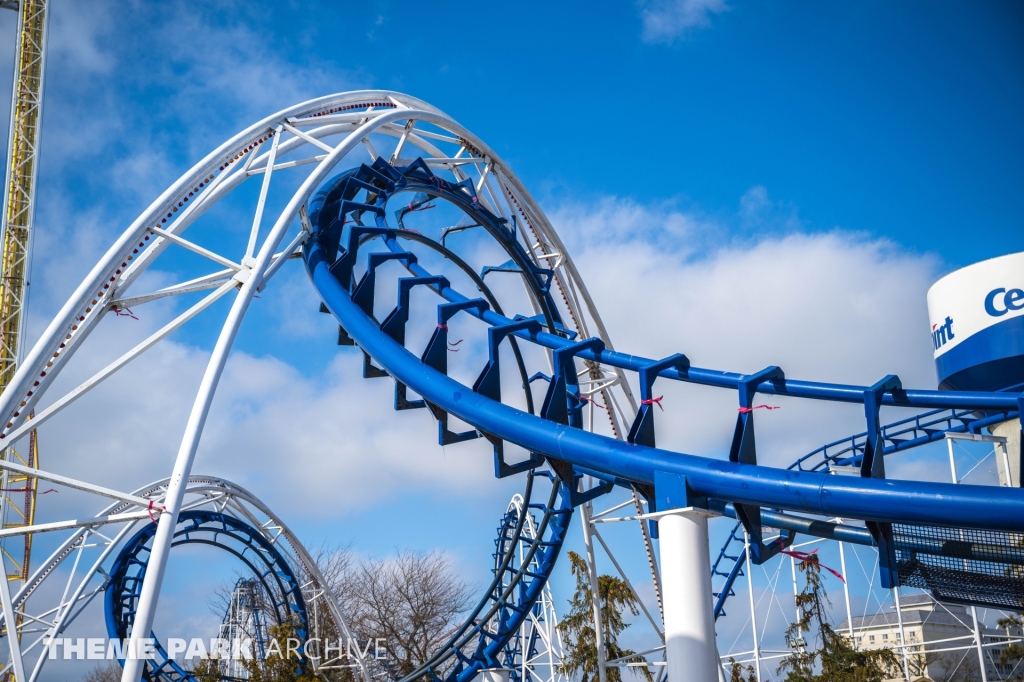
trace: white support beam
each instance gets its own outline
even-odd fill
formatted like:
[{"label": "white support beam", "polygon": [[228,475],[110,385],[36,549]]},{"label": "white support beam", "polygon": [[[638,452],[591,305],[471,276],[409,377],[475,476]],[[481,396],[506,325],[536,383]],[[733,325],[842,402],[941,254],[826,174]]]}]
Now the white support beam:
[{"label": "white support beam", "polygon": [[329,154],[335,150],[325,143],[309,135],[286,123],[282,123],[282,126],[290,132],[309,143],[320,148]]},{"label": "white support beam", "polygon": [[85,527],[91,527],[109,524],[146,519],[151,512],[147,509],[146,511],[138,511],[121,513],[85,519],[75,519],[14,528],[0,529],[0,538],[10,537],[30,533],[39,533]]},{"label": "white support beam", "polygon": [[203,291],[219,287],[223,284],[235,273],[231,270],[224,270],[189,281],[170,286],[149,293],[127,298],[110,300],[110,308],[124,309],[167,297]]},{"label": "white support beam", "polygon": [[150,227],[148,230],[195,253],[233,270],[236,272],[242,270],[242,266],[222,256],[160,228]]},{"label": "white support beam", "polygon": [[243,263],[251,265],[248,261],[252,259],[255,249],[260,229],[267,196],[272,178],[274,164],[277,156],[282,127],[278,126],[275,130],[271,147],[266,164],[266,168],[256,209]]},{"label": "white support beam", "polygon": [[118,491],[57,474],[43,471],[0,459],[0,468],[17,473],[71,488],[138,505],[144,508],[148,508],[152,500],[131,494]]},{"label": "white support beam", "polygon": [[14,443],[30,431],[36,429],[68,405],[79,399],[86,393],[191,319],[207,308],[236,286],[233,280],[221,285],[219,289],[203,299],[89,379],[24,423],[9,434],[7,441]]}]

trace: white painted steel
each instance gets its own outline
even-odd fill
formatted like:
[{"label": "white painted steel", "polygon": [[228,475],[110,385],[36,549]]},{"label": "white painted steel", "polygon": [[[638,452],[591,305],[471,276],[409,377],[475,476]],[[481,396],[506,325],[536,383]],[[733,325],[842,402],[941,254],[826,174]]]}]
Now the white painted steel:
[{"label": "white painted steel", "polygon": [[900,644],[901,644],[900,650],[904,675],[906,682],[911,682],[907,649],[905,645],[907,643],[900,598],[900,591],[898,586],[891,590],[897,616],[898,627]]},{"label": "white painted steel", "polygon": [[708,514],[702,510],[687,508],[661,517],[659,521],[659,542],[662,582],[664,591],[666,667],[668,679],[674,682],[713,682],[719,679],[721,669],[716,646],[711,588],[707,522]]},{"label": "white painted steel", "polygon": [[599,591],[599,575],[597,570],[594,552],[592,526],[590,518],[593,503],[588,502],[578,507],[583,531],[592,602],[599,682],[607,682],[607,662],[604,638],[604,630],[601,611],[601,601]]},{"label": "white painted steel", "polygon": [[[520,646],[527,648],[521,651],[520,666],[520,681],[525,682],[566,682],[566,676],[559,670],[565,654],[563,642],[558,626],[559,622],[551,585],[547,583],[542,590],[540,596],[520,630]],[[539,567],[535,557],[530,566],[524,566],[522,562],[528,554],[529,546],[525,539],[536,541],[541,539],[533,516],[520,495],[516,493],[510,502],[508,510],[515,510],[518,515],[526,515],[520,543],[514,550],[517,554],[519,569],[536,571]],[[532,657],[529,653],[529,644],[534,633],[538,636],[539,649]]]},{"label": "white painted steel", "polygon": [[[17,628],[21,644],[8,653],[31,657],[31,666],[26,666],[27,675],[20,678],[32,682],[38,679],[47,660],[44,644],[47,638],[61,637],[89,603],[102,593],[112,560],[124,541],[149,520],[149,499],[162,503],[170,481],[165,479],[123,495],[132,502],[116,502],[104,509],[94,518],[83,521],[69,536],[33,573],[25,584],[11,599],[13,613],[25,619]],[[188,483],[183,509],[209,509],[230,514],[247,522],[277,547],[293,567],[312,577],[313,583],[302,587],[308,603],[325,604],[338,632],[346,639],[351,635],[338,606],[338,595],[333,593],[312,558],[290,528],[262,502],[246,489],[217,477],[193,476]],[[88,490],[92,485],[78,480],[76,487]],[[356,663],[365,671],[361,657]],[[24,533],[28,529],[13,529]],[[12,637],[4,640],[10,645]]]},{"label": "white painted steel", "polygon": [[754,645],[752,653],[753,654],[755,674],[757,682],[761,682],[761,650],[757,626],[757,616],[753,585],[753,574],[751,558],[749,534],[744,530],[744,549],[745,569],[747,580],[752,637]]}]

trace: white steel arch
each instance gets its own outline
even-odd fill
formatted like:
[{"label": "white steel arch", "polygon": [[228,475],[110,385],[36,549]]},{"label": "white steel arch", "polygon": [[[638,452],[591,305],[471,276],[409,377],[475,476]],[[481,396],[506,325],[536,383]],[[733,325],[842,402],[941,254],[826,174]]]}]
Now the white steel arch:
[{"label": "white steel arch", "polygon": [[[482,141],[437,108],[415,98],[389,91],[356,91],[314,99],[265,118],[225,142],[176,181],[134,221],[96,265],[45,330],[0,398],[0,445],[11,445],[33,428],[39,428],[65,408],[222,298],[231,299],[230,309],[220,331],[195,398],[170,475],[132,637],[135,642],[151,630],[173,531],[188,490],[192,465],[214,395],[232,345],[254,295],[265,287],[310,235],[304,221],[304,204],[330,174],[364,153],[375,159],[380,148],[394,164],[405,156],[420,156],[439,173],[450,173],[457,182],[472,177],[482,201],[498,216],[517,217],[516,224],[535,264],[553,270],[565,320],[585,337],[600,336],[608,348],[613,347],[596,308],[566,249],[535,201],[497,154]],[[205,295],[155,333],[69,393],[46,402],[41,401],[54,380],[107,314],[168,297]],[[184,236],[216,204],[251,178],[260,188],[246,242],[232,255]],[[609,423],[595,423],[593,403],[589,412],[592,426],[620,437],[635,415],[636,402],[621,370],[588,363],[587,376],[581,377],[582,395],[602,398]],[[212,262],[210,273],[149,292],[130,291],[142,273],[172,248],[188,250]],[[129,660],[122,679],[136,682],[142,673],[141,661]],[[278,196],[285,208],[274,215],[265,215],[270,195]],[[657,573],[649,538],[644,528],[644,540],[657,586]],[[14,607],[9,602],[4,607],[5,622],[12,622]],[[584,527],[589,544],[592,527],[585,514]],[[20,667],[18,645],[12,648],[16,668]],[[298,189],[293,192],[295,173],[302,173]],[[290,182],[275,182],[285,172]],[[26,419],[35,410],[31,425]]]},{"label": "white steel arch", "polygon": [[[169,486],[168,478],[127,493],[121,493],[82,482],[73,482],[54,475],[42,474],[45,480],[76,487],[115,500],[93,517],[37,527],[36,532],[72,531],[69,536],[34,571],[13,598],[14,612],[21,617],[16,628],[17,637],[5,637],[9,656],[16,650],[24,665],[25,680],[32,682],[38,679],[48,659],[46,641],[59,637],[108,586],[110,564],[125,540],[159,514]],[[348,629],[338,605],[338,599],[311,556],[289,527],[259,499],[244,488],[222,478],[206,476],[191,476],[185,486],[182,510],[209,510],[230,515],[248,523],[278,549],[291,566],[312,577],[312,583],[302,587],[308,603],[325,609],[337,630],[347,636]],[[12,670],[8,664],[0,673]]]}]

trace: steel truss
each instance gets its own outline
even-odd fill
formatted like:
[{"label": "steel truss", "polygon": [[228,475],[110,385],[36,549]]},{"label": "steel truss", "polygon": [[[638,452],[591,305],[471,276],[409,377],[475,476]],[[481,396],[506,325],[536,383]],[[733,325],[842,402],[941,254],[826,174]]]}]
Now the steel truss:
[{"label": "steel truss", "polygon": [[[558,629],[558,618],[550,584],[545,584],[539,597],[530,610],[528,619],[524,621],[515,635],[506,645],[500,665],[510,671],[510,679],[514,682],[565,682],[566,677],[560,669],[564,653],[561,634]],[[496,571],[500,568],[506,556],[511,552],[514,558],[509,576],[524,570],[538,572],[542,569],[536,558],[526,562],[532,545],[541,540],[535,506],[530,504],[518,493],[512,498],[499,530],[495,553]],[[521,517],[526,520],[519,538],[513,542],[515,528],[519,526]],[[508,585],[504,584],[501,589],[507,589]]]},{"label": "steel truss", "polygon": [[[9,663],[0,670],[1,675],[15,670],[16,679],[33,681],[38,679],[48,658],[47,642],[60,637],[99,598],[111,598],[108,588],[118,572],[118,560],[130,538],[152,527],[151,518],[162,516],[170,480],[165,479],[131,492],[126,493],[42,471],[35,471],[40,479],[85,491],[115,501],[93,517],[37,525],[30,530],[37,533],[71,531],[69,535],[33,573],[23,587],[12,596],[11,610],[20,623],[17,627],[18,638],[5,637]],[[305,603],[312,609],[315,605],[328,614],[338,632],[348,633],[337,601],[312,558],[287,525],[253,494],[235,484],[217,477],[191,476],[185,486],[181,512],[187,515],[236,519],[261,537],[266,546],[273,547],[287,564],[310,578],[302,587]],[[160,679],[178,679],[167,666],[169,677],[161,672]],[[124,636],[123,630],[112,633],[117,639]],[[119,630],[116,617],[110,627]],[[19,465],[3,463],[6,468]]]}]

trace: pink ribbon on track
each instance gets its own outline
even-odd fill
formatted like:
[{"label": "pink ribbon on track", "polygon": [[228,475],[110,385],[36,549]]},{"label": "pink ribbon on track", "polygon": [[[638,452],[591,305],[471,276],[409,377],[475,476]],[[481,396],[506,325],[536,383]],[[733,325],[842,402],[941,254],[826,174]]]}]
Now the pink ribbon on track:
[{"label": "pink ribbon on track", "polygon": [[411,212],[427,210],[435,208],[437,204],[427,204],[414,207],[413,204],[408,204],[406,207],[407,212]]},{"label": "pink ribbon on track", "polygon": [[116,316],[130,317],[131,319],[138,320],[139,318],[135,316],[129,308],[118,308],[114,307],[116,308],[112,308]]},{"label": "pink ribbon on track", "polygon": [[[29,488],[0,488],[0,491],[5,492],[30,492],[33,491]],[[55,493],[60,493],[55,489],[51,488],[38,494],[47,494],[52,492]]]},{"label": "pink ribbon on track", "polygon": [[737,410],[739,413],[744,414],[752,412],[756,409],[760,409],[773,410],[781,409],[781,406],[772,406],[764,404],[760,404],[752,407],[739,407]]},{"label": "pink ribbon on track", "polygon": [[845,583],[844,577],[837,571],[825,565],[821,564],[816,553],[818,549],[814,549],[809,552],[805,552],[794,550],[782,550],[782,553],[790,556],[805,562],[812,563],[828,571]]},{"label": "pink ribbon on track", "polygon": [[[448,346],[448,350],[451,352],[459,352],[460,349],[452,347],[457,346],[463,342],[463,339],[459,339],[458,341],[452,342],[447,342]],[[446,324],[438,324],[436,328],[442,329],[446,332],[450,331]]]},{"label": "pink ribbon on track", "polygon": [[664,396],[657,396],[659,397],[644,400],[640,400],[642,405],[651,405],[656,404],[663,411],[665,410],[661,404],[661,402]]},{"label": "pink ribbon on track", "polygon": [[[150,519],[155,525],[158,522],[156,516],[155,518],[153,514],[154,506],[154,500],[150,499],[147,511]],[[166,507],[162,505],[155,508],[159,512],[166,511]]]}]

